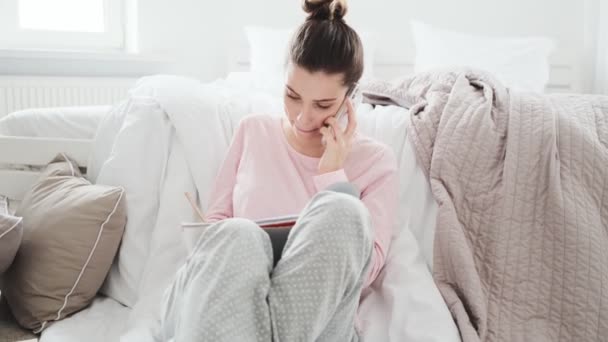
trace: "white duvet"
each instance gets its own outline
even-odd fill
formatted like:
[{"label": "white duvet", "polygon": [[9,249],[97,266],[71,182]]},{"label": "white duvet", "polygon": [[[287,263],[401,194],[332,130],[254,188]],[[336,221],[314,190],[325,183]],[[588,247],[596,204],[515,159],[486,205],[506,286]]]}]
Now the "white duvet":
[{"label": "white duvet", "polygon": [[[191,210],[183,196],[184,191],[198,193],[201,206],[206,208],[208,192],[238,121],[249,113],[281,113],[281,99],[233,87],[226,80],[204,85],[192,80],[167,76],[143,78],[132,91],[128,101],[104,119],[98,131],[93,154],[89,167],[91,176],[99,183],[122,185],[126,188],[129,219],[119,254],[101,293],[111,298],[98,298],[90,308],[52,326],[42,334],[41,342],[78,341],[150,341],[156,325],[160,299],[165,288],[186,256],[186,249],[179,223],[193,219]],[[360,308],[365,341],[459,341],[457,329],[431,277],[433,231],[436,206],[425,178],[417,165],[407,135],[409,120],[406,110],[395,107],[378,107],[374,109],[367,105],[361,105],[358,112],[360,131],[392,146],[400,163],[400,218],[385,267],[379,278],[364,295]]]}]

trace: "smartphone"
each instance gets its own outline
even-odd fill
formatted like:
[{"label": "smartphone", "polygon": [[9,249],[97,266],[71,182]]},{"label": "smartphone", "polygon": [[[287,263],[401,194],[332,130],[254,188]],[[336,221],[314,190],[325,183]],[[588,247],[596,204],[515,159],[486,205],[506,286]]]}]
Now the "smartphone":
[{"label": "smartphone", "polygon": [[[336,114],[335,117],[340,126],[345,129],[348,123],[347,106],[346,99]],[[353,108],[357,108],[357,107],[362,101],[362,95],[360,90],[357,84],[349,91],[348,97],[352,104]]]},{"label": "smartphone", "polygon": [[[347,113],[348,107],[347,109],[346,99],[344,101],[334,116],[337,121],[339,126],[344,130],[345,130],[348,124],[348,117]],[[360,90],[357,84],[348,92],[347,96],[351,101],[353,108],[357,108],[357,107],[362,101],[362,95]],[[324,145],[326,144],[325,137],[322,137],[322,144]]]}]

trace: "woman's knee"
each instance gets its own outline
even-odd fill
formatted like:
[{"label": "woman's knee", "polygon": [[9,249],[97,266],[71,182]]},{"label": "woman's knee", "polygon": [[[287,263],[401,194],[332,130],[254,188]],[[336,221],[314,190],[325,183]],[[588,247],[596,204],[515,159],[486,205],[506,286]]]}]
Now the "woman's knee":
[{"label": "woman's knee", "polygon": [[[272,269],[272,250],[266,233],[253,222],[243,219],[229,219],[210,226],[201,237],[195,249],[188,259],[185,266],[180,271],[176,281],[182,284],[182,287],[196,289],[208,287],[214,291],[223,291],[227,289],[236,292],[268,287],[269,275]],[[195,293],[195,297],[200,295]]]},{"label": "woman's knee", "polygon": [[210,248],[226,251],[233,250],[239,250],[245,247],[248,251],[252,245],[259,245],[263,248],[251,249],[252,252],[262,252],[268,246],[264,246],[267,242],[267,237],[261,228],[253,221],[241,218],[231,218],[223,220],[208,228],[206,232],[202,234],[195,248],[194,253],[204,252]]},{"label": "woman's knee", "polygon": [[328,191],[324,191],[318,194],[316,210],[311,211],[312,216],[318,215],[318,224],[312,224],[317,231],[314,235],[319,235],[324,238],[346,238],[345,234],[358,238],[363,243],[370,244],[373,240],[370,215],[367,209],[361,200],[353,195],[340,192]]},{"label": "woman's knee", "polygon": [[263,232],[258,225],[254,222],[248,219],[240,218],[230,218],[219,222],[218,231],[221,234],[229,238],[240,241],[242,240],[247,241],[252,239],[257,239],[261,236],[260,232]]},{"label": "woman's knee", "polygon": [[359,198],[347,193],[332,191],[325,191],[327,197],[328,207],[333,211],[342,211],[354,217],[362,217],[367,215],[367,210],[363,203]]}]

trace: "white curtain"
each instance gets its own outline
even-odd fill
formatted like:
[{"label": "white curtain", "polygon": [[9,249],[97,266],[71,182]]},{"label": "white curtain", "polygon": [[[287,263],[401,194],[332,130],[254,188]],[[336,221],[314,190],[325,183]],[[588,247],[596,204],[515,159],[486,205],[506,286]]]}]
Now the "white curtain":
[{"label": "white curtain", "polygon": [[596,54],[595,73],[593,89],[593,93],[608,94],[608,1],[604,0],[599,0],[599,6],[598,17]]}]

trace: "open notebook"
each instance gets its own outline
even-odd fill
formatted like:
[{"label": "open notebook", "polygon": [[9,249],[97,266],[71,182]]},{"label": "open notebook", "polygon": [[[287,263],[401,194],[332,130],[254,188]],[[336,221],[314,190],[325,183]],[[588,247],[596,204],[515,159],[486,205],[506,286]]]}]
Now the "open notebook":
[{"label": "open notebook", "polygon": [[[285,216],[280,216],[255,220],[254,221],[257,225],[264,229],[279,228],[283,228],[292,227],[296,223],[298,216],[296,215],[289,215]],[[205,222],[187,222],[182,224],[182,228],[187,229],[198,228],[202,228],[207,227],[211,225],[216,222],[209,223]]]},{"label": "open notebook", "polygon": [[[287,215],[285,216],[279,216],[256,220],[254,222],[259,226],[264,229],[269,228],[289,228],[293,226],[297,220],[298,215]],[[194,212],[201,220],[201,222],[182,223],[182,229],[187,230],[194,228],[202,228],[207,227],[216,222],[209,223],[204,221],[205,216],[200,210],[192,194],[186,192],[184,194],[188,202],[192,208]]]},{"label": "open notebook", "polygon": [[[254,222],[269,235],[272,246],[274,263],[275,267],[281,257],[283,249],[289,236],[290,229],[295,225],[299,215],[287,215],[255,220]],[[186,192],[185,195],[194,212],[201,220],[201,222],[186,222],[181,224],[184,239],[188,252],[192,252],[201,235],[205,228],[210,226],[218,222],[204,222],[205,215],[199,209],[194,198],[190,193]]]},{"label": "open notebook", "polygon": [[[272,246],[273,254],[273,265],[276,266],[282,255],[282,252],[286,243],[291,229],[296,223],[298,216],[296,215],[291,215],[285,216],[267,218],[253,221],[269,235]],[[191,252],[205,228],[210,226],[214,223],[198,222],[194,222],[192,223],[182,223],[182,229],[184,233],[185,242],[189,252]]]}]

